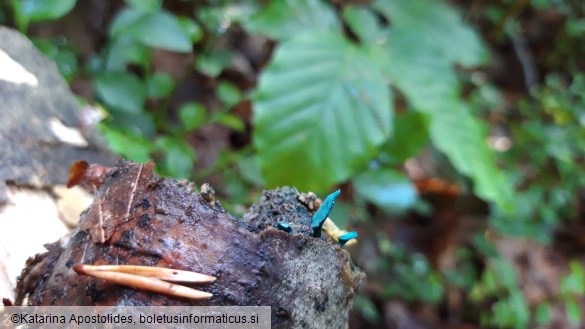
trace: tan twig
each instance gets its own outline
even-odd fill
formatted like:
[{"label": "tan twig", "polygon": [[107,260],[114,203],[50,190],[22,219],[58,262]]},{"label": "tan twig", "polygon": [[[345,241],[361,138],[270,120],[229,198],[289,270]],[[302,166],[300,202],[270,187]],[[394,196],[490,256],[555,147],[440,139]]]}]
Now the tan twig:
[{"label": "tan twig", "polygon": [[111,271],[92,270],[90,265],[79,264],[72,268],[79,274],[90,276],[110,282],[148,291],[164,294],[171,296],[182,297],[192,299],[204,299],[212,297],[212,294],[183,286],[160,280],[155,278],[142,276],[138,275]]},{"label": "tan twig", "polygon": [[124,215],[124,220],[127,220],[130,214],[131,207],[135,196],[138,184],[144,165],[145,164],[141,164],[135,181],[133,185],[133,188],[131,193],[130,200],[129,200],[125,216]]},{"label": "tan twig", "polygon": [[215,277],[195,272],[157,267],[147,266],[125,265],[84,265],[84,270],[89,271],[105,271],[123,273],[155,278],[166,281],[177,282],[206,283],[210,283],[216,281]]}]

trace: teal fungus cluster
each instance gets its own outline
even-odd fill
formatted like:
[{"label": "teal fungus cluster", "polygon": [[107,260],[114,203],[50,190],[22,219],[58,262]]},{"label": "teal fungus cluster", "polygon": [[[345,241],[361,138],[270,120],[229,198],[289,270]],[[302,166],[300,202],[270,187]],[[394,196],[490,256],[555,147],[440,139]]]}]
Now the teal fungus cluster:
[{"label": "teal fungus cluster", "polygon": [[[320,237],[322,233],[322,228],[325,221],[328,217],[334,205],[335,201],[341,193],[339,189],[332,193],[325,199],[320,207],[317,211],[313,216],[311,222],[312,236],[316,238]],[[340,236],[338,238],[340,246],[345,245],[349,240],[357,238],[358,234],[355,232],[350,232]],[[280,230],[284,231],[288,233],[292,233],[292,227],[287,223],[282,221],[277,223],[276,228]]]}]

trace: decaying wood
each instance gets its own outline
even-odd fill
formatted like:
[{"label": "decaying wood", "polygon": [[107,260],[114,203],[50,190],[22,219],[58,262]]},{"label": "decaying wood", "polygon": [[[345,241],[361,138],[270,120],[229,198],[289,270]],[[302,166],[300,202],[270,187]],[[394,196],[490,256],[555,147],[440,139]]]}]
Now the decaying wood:
[{"label": "decaying wood", "polygon": [[[195,193],[189,184],[161,178],[153,173],[153,163],[140,165],[129,162],[121,162],[109,172],[92,205],[82,214],[79,225],[72,233],[69,239],[47,245],[48,252],[30,259],[19,279],[16,304],[22,304],[26,299],[30,305],[261,305],[272,306],[272,328],[346,328],[352,299],[364,274],[352,265],[349,254],[326,236],[315,238],[309,236],[311,219],[314,209],[309,210],[299,193],[294,189],[289,188],[267,191],[242,220],[229,214],[216,202]],[[109,281],[77,274],[73,269],[78,264],[154,266],[201,273],[216,277],[216,282],[196,286],[201,290],[214,295],[205,300],[194,300],[150,292],[140,289],[125,287]],[[294,231],[292,235],[272,227],[281,221],[289,222]]]}]

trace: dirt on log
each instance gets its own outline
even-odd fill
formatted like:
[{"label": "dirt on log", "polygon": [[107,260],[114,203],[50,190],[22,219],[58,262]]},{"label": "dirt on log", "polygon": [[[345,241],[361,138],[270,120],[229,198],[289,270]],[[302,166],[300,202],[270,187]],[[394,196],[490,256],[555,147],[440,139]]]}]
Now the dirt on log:
[{"label": "dirt on log", "polygon": [[[352,299],[365,275],[352,264],[349,253],[327,238],[314,238],[308,235],[313,209],[307,206],[305,197],[292,188],[284,188],[265,192],[261,200],[241,219],[232,216],[223,209],[206,187],[201,195],[194,191],[192,184],[160,177],[153,173],[153,163],[139,164],[123,161],[110,171],[97,193],[94,203],[81,215],[80,224],[69,236],[46,246],[48,251],[29,260],[18,281],[16,305],[119,305],[130,306],[215,305],[272,306],[272,328],[346,328]],[[72,268],[79,264],[104,265],[124,264],[163,267],[199,272],[217,277],[215,282],[194,288],[212,293],[213,297],[206,300],[191,300],[157,294],[117,285],[91,277],[78,275]],[[280,221],[289,221],[296,230],[291,234],[273,228]]]}]

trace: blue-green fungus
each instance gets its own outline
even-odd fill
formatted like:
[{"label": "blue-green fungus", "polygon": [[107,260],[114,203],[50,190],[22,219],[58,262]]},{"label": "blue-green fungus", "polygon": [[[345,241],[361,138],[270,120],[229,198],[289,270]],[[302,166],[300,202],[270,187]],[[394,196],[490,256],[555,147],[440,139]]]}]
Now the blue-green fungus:
[{"label": "blue-green fungus", "polygon": [[276,226],[277,229],[292,234],[292,228],[288,223],[284,222],[278,222]]},{"label": "blue-green fungus", "polygon": [[313,231],[313,237],[320,237],[322,229],[323,224],[329,215],[333,207],[335,201],[340,194],[339,188],[338,190],[329,195],[324,201],[312,218],[311,227]]},{"label": "blue-green fungus", "polygon": [[358,233],[356,232],[349,232],[338,237],[339,244],[340,246],[344,246],[349,240],[355,239],[358,237]]}]

